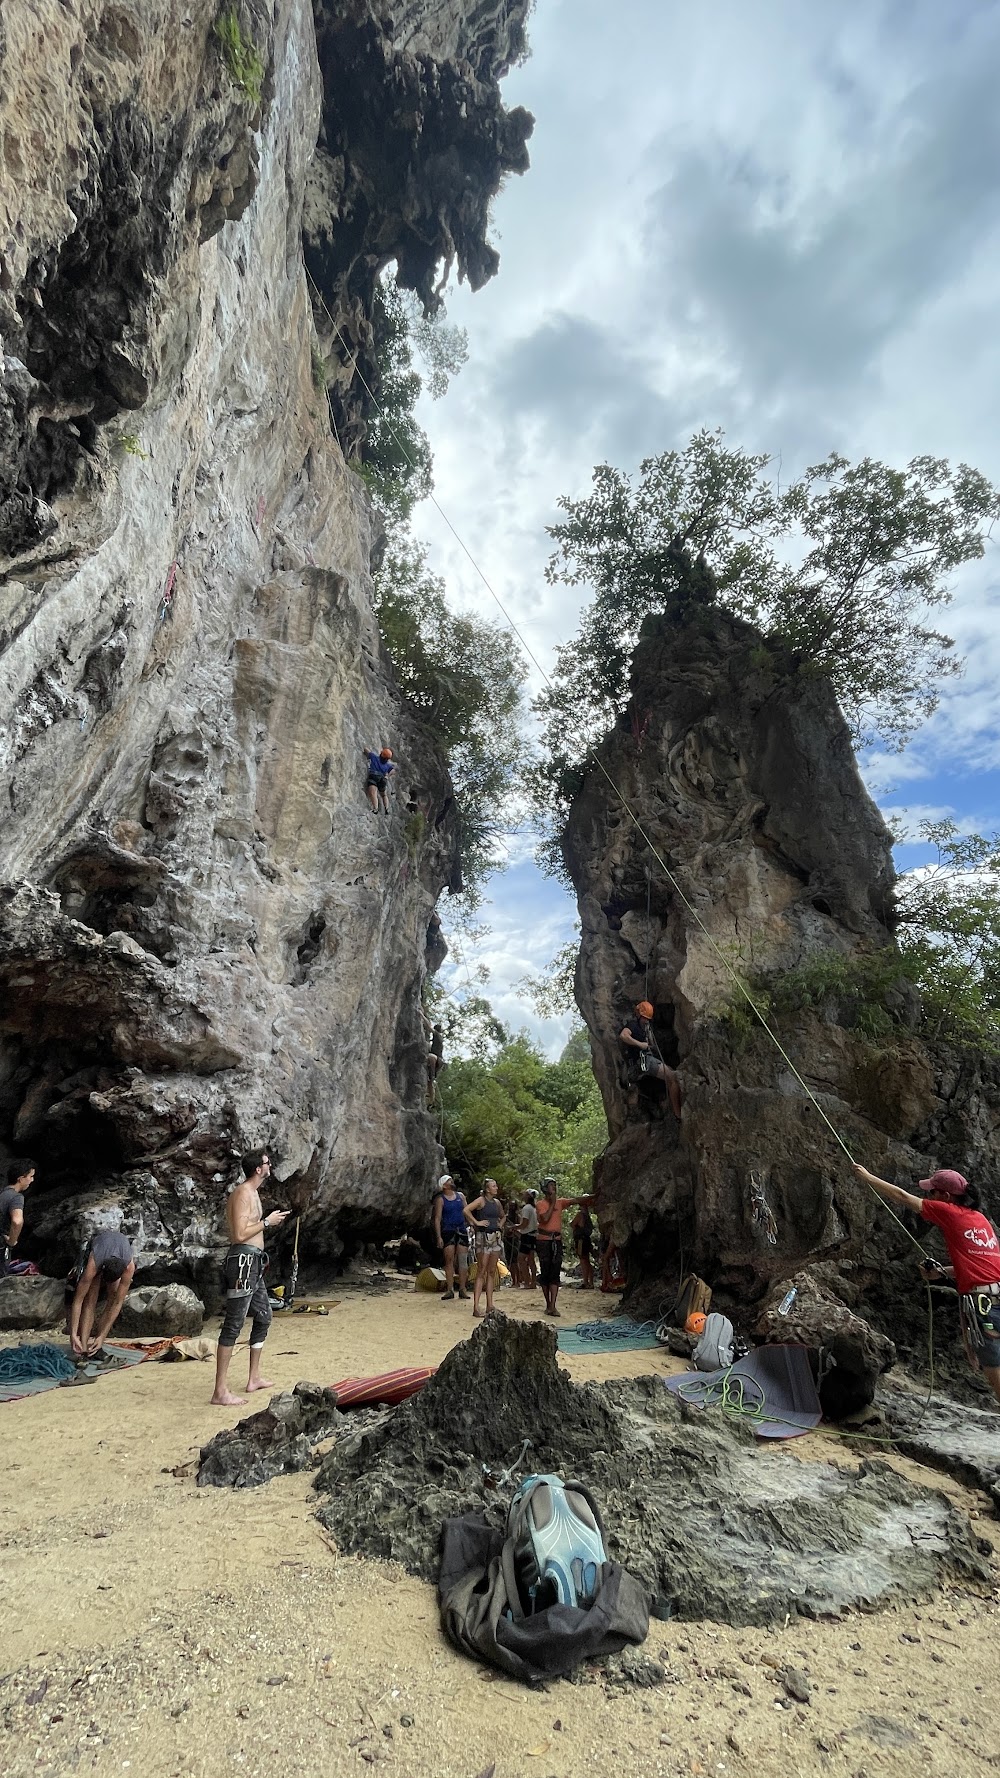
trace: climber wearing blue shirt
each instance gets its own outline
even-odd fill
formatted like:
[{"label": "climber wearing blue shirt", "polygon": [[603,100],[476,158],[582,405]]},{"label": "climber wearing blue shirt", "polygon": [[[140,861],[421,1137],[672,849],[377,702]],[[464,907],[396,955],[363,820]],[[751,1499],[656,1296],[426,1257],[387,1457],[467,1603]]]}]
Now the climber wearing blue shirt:
[{"label": "climber wearing blue shirt", "polygon": [[362,751],[368,762],[368,774],[366,782],[366,793],[373,812],[378,812],[380,802],[383,809],[388,813],[389,805],[388,789],[390,776],[395,769],[390,748],[383,748],[379,753],[362,747]]}]

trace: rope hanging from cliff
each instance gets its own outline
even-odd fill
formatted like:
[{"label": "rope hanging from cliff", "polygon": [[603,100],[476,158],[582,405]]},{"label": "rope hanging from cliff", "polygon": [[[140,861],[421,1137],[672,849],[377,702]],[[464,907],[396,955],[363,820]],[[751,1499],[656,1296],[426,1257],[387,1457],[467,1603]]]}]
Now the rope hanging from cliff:
[{"label": "rope hanging from cliff", "polygon": [[[599,756],[594,752],[590,760],[602,775],[663,872],[672,889],[691,915],[723,968],[783,1059],[787,1067],[854,1168],[853,1154],[814,1093],[793,1062],[744,982],[714,937],[697,908],[685,892],[643,826],[639,817]],[[547,685],[552,686],[551,676],[536,656],[490,581],[434,494],[430,492],[429,499],[500,611],[507,625]],[[359,368],[355,356],[354,373],[410,466],[416,467],[404,441],[400,438]],[[352,350],[308,269],[304,267],[309,285],[328,319],[348,358],[352,358]],[[926,1259],[930,1257],[922,1244],[888,1202],[863,1181],[870,1193],[896,1222],[908,1239]]]}]

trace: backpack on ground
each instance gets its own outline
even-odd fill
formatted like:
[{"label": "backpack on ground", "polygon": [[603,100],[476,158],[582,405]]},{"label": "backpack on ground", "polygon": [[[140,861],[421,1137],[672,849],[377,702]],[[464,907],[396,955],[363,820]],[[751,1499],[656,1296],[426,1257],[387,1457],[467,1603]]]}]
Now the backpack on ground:
[{"label": "backpack on ground", "polygon": [[692,1358],[695,1366],[699,1371],[710,1372],[730,1367],[735,1362],[735,1332],[732,1322],[721,1313],[713,1312],[707,1316],[704,1330],[693,1349]]},{"label": "backpack on ground", "polygon": [[530,1616],[558,1604],[585,1609],[592,1605],[600,1588],[607,1557],[603,1522],[595,1500],[584,1484],[574,1480],[565,1482],[553,1474],[527,1476],[518,1488],[508,1512],[503,1561],[511,1611],[519,1601],[523,1615]]},{"label": "backpack on ground", "polygon": [[672,1318],[676,1326],[683,1328],[690,1315],[699,1313],[708,1314],[711,1305],[712,1290],[697,1274],[689,1273],[682,1278],[674,1306]]}]

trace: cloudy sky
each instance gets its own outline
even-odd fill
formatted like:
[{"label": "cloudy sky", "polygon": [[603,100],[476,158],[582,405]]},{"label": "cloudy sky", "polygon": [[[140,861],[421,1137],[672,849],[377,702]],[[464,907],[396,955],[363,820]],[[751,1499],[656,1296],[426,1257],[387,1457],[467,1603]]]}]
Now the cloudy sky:
[{"label": "cloudy sky", "polygon": [[[460,289],[449,300],[449,318],[468,329],[471,358],[445,399],[421,412],[435,452],[437,497],[543,663],[576,628],[577,590],[546,587],[543,571],[558,496],[585,492],[593,465],[605,459],[628,469],[706,425],[724,425],[731,442],[780,455],[783,479],[834,449],[901,463],[922,452],[969,461],[1000,481],[998,281],[1000,274],[1000,104],[1000,7],[991,0],[712,0],[617,0],[538,0],[531,27],[532,57],[505,82],[505,98],[535,113],[531,172],[510,182],[495,204],[500,276],[475,298]],[[958,579],[946,624],[969,664],[905,754],[866,761],[869,782],[883,809],[1000,826],[1000,542]],[[496,1010],[556,1051],[569,1021],[540,1024],[514,988],[526,971],[540,968],[573,931],[573,903],[535,870],[524,836],[512,836],[510,868],[494,881],[485,956]],[[432,508],[417,516],[454,601],[496,616],[495,606]],[[467,981],[464,954],[445,974],[460,997]],[[901,869],[927,855],[917,847],[901,848]]]}]

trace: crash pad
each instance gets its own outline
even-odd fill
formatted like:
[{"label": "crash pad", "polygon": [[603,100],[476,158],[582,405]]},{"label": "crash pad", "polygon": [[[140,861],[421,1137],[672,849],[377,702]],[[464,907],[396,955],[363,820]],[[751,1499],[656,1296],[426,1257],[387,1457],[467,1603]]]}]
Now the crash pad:
[{"label": "crash pad", "polygon": [[435,1373],[437,1367],[404,1367],[394,1371],[367,1378],[346,1378],[332,1385],[337,1398],[337,1408],[342,1409],[350,1406],[380,1404],[395,1405],[420,1390]]},{"label": "crash pad", "polygon": [[663,1379],[668,1389],[689,1405],[699,1408],[717,1407],[747,1421],[758,1438],[783,1439],[801,1436],[821,1423],[822,1414],[807,1347],[795,1344],[762,1345],[732,1366],[709,1373],[691,1372]]}]

